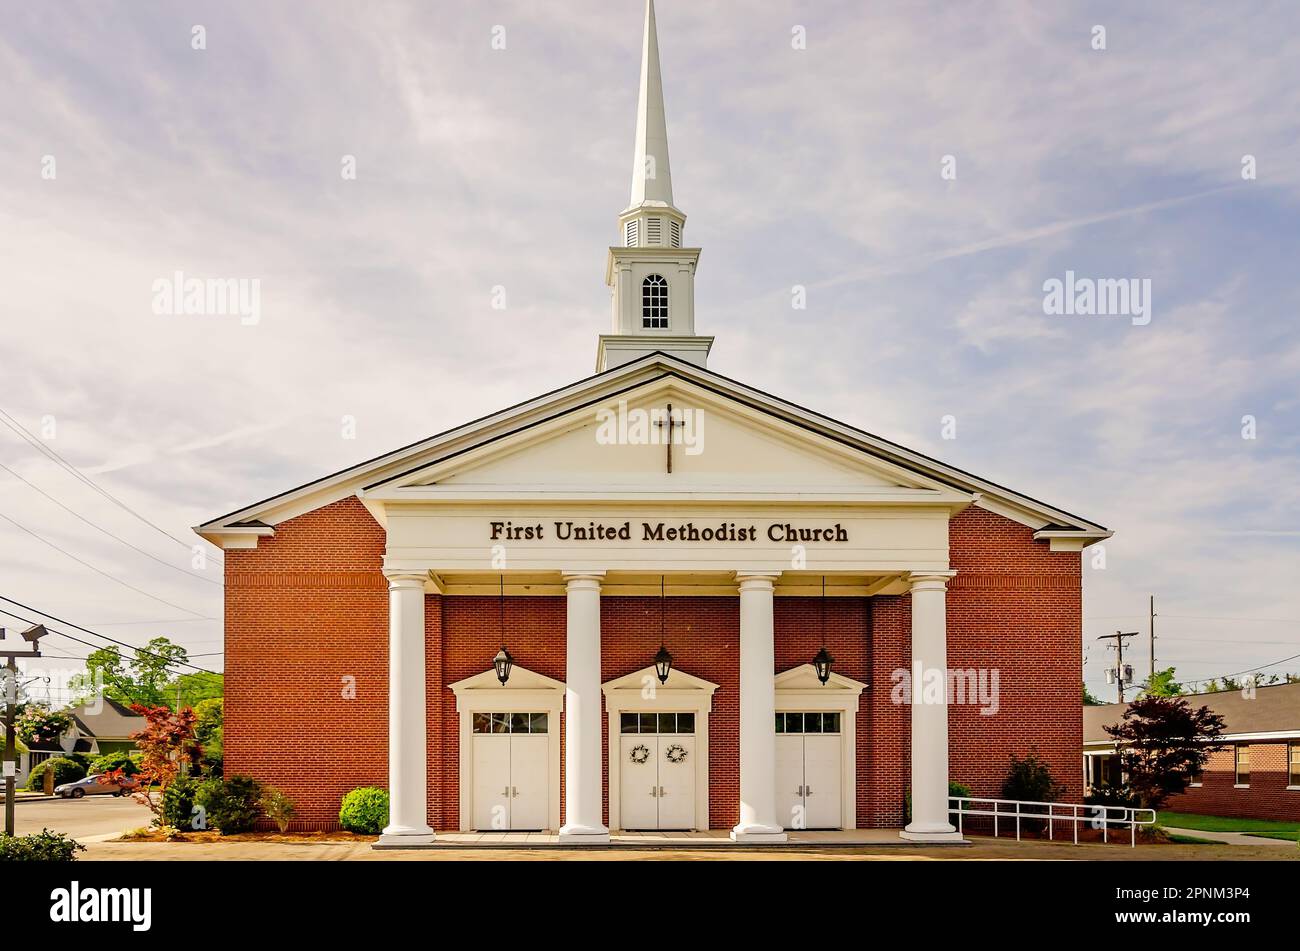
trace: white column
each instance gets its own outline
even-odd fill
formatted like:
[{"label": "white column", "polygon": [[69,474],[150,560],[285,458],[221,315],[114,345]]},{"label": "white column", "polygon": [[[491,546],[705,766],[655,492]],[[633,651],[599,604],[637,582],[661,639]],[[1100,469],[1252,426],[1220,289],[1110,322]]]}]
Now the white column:
[{"label": "white column", "polygon": [[387,573],[389,584],[389,777],[390,818],[377,844],[404,846],[426,844],[433,842],[434,834],[427,822],[427,771],[424,591],[426,572]]},{"label": "white column", "polygon": [[602,821],[602,758],[600,589],[603,571],[564,574],[567,587],[567,616],[565,722],[565,822],[559,832],[559,841],[570,844],[609,843],[609,833]]},{"label": "white column", "polygon": [[909,577],[911,585],[912,664],[911,705],[911,821],[900,834],[903,838],[922,841],[941,841],[961,838],[948,818],[948,742],[946,626],[946,583],[955,572],[912,573]]},{"label": "white column", "polygon": [[787,837],[776,814],[775,768],[776,756],[775,720],[773,592],[777,575],[736,573],[739,584],[740,770],[740,822],[731,830],[730,839],[740,842],[785,842]]}]

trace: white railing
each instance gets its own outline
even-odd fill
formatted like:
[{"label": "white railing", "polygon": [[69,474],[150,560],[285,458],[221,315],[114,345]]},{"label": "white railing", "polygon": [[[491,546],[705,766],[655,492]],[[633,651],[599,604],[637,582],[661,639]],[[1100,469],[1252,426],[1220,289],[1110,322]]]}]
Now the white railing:
[{"label": "white railing", "polygon": [[[1021,820],[1034,820],[1047,823],[1050,839],[1054,839],[1054,826],[1056,822],[1069,822],[1072,827],[1074,844],[1078,844],[1079,822],[1103,829],[1103,841],[1108,842],[1108,831],[1111,824],[1129,828],[1132,847],[1136,845],[1136,827],[1154,825],[1156,819],[1155,810],[1122,806],[1039,802],[967,797],[949,797],[949,815],[955,815],[958,832],[964,832],[964,817],[992,817],[994,838],[998,836],[1000,820],[1014,820],[1017,841],[1021,840]],[[1034,807],[1033,811],[1025,811],[1025,807]],[[1150,817],[1138,818],[1140,813]]]}]

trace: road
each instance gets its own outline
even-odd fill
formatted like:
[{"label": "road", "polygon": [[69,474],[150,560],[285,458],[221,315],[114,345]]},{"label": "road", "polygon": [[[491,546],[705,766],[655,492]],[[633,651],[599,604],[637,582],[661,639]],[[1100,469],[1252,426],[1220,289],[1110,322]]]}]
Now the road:
[{"label": "road", "polygon": [[78,841],[88,837],[122,833],[130,829],[148,825],[152,818],[151,812],[143,805],[127,798],[118,799],[111,796],[93,796],[77,800],[68,799],[38,800],[17,803],[15,807],[16,834],[22,835],[39,832],[44,828],[70,835]]}]

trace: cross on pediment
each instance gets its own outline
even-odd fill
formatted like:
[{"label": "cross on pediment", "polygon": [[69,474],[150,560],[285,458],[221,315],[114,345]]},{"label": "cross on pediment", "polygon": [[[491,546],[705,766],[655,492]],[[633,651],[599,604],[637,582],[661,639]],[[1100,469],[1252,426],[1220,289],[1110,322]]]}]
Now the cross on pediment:
[{"label": "cross on pediment", "polygon": [[685,426],[685,422],[678,422],[675,418],[671,401],[666,406],[666,419],[658,419],[652,424],[666,431],[666,473],[671,474],[673,470],[672,450],[674,429]]}]

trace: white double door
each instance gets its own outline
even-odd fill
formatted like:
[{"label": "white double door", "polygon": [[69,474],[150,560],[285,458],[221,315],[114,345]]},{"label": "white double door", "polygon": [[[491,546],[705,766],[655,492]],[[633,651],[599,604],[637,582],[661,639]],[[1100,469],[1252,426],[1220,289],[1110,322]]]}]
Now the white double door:
[{"label": "white double door", "polygon": [[785,829],[838,829],[842,827],[842,746],[840,734],[782,733],[776,736],[777,768],[777,801],[780,819]]},{"label": "white double door", "polygon": [[689,830],[695,826],[695,790],[696,786],[695,739],[694,735],[645,733],[623,733],[621,737],[620,826],[628,830]]},{"label": "white double door", "polygon": [[473,827],[480,831],[544,830],[548,823],[548,736],[544,733],[516,733],[512,734],[473,734]]}]

